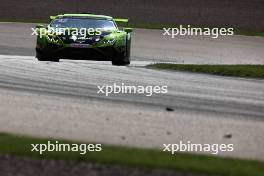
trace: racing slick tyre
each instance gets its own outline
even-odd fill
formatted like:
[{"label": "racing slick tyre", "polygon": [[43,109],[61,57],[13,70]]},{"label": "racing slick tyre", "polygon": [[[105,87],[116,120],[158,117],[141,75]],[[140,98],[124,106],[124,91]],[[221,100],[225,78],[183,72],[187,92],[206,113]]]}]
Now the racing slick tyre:
[{"label": "racing slick tyre", "polygon": [[130,59],[126,54],[124,55],[119,57],[113,60],[112,61],[112,65],[121,66],[129,65],[130,63]]},{"label": "racing slick tyre", "polygon": [[57,58],[53,58],[41,57],[37,57],[38,61],[48,61],[55,62],[59,62],[59,59]]},{"label": "racing slick tyre", "polygon": [[37,51],[36,53],[36,57],[38,60],[39,61],[48,61],[55,62],[59,62],[59,58],[54,58],[46,56],[42,54]]},{"label": "racing slick tyre", "polygon": [[129,40],[127,39],[126,49],[124,53],[123,51],[122,55],[121,53],[120,56],[112,60],[112,65],[121,66],[125,66],[130,64],[130,52],[131,40]]}]

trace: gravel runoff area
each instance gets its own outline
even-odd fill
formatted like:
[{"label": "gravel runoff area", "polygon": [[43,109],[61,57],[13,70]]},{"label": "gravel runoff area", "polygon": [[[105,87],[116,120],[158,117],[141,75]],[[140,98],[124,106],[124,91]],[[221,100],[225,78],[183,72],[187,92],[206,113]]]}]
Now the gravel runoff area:
[{"label": "gravel runoff area", "polygon": [[0,155],[0,175],[3,176],[63,176],[194,176],[193,174],[189,173],[178,172],[166,170],[158,170],[160,169],[151,170],[132,168],[117,166],[111,166],[89,163],[79,162],[73,161],[51,160],[32,159],[30,158],[12,156],[4,155]]}]

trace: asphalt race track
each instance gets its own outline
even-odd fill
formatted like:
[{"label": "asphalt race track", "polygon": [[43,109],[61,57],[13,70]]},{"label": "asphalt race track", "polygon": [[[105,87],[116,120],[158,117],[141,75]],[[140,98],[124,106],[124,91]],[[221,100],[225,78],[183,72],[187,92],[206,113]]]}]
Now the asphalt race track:
[{"label": "asphalt race track", "polygon": [[[149,148],[162,148],[164,143],[177,143],[181,140],[196,143],[234,143],[235,150],[230,153],[221,153],[219,155],[264,160],[263,141],[264,127],[264,80],[225,77],[201,74],[152,70],[144,68],[146,64],[158,62],[195,63],[238,64],[264,64],[264,38],[239,36],[215,39],[198,37],[182,37],[171,39],[162,36],[162,31],[137,29],[134,34],[132,52],[132,65],[125,67],[116,67],[107,62],[62,60],[58,63],[50,62],[38,62],[34,57],[34,51],[35,37],[30,35],[33,24],[11,23],[0,23],[0,131],[44,137],[52,137],[105,143],[110,144]],[[156,94],[150,97],[139,94],[118,94],[107,96],[98,93],[98,86],[109,85],[120,84],[139,86],[155,85],[159,86],[168,85],[168,93],[161,95]],[[231,134],[231,138],[224,138],[227,134]],[[167,111],[166,108],[170,108],[175,111]]]}]

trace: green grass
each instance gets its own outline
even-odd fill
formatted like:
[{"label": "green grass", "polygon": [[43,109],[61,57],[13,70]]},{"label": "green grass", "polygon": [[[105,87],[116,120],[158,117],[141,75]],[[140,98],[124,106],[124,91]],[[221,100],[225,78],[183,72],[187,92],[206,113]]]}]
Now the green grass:
[{"label": "green grass", "polygon": [[[47,144],[48,140],[55,144],[55,140],[45,139],[38,139],[30,137],[18,136],[0,133],[0,154],[6,154],[20,156],[25,156],[35,158],[49,159],[72,160],[87,162],[91,162],[103,164],[114,164],[132,167],[150,169],[154,168],[169,169],[180,171],[185,171],[200,174],[232,176],[263,176],[264,170],[264,163],[256,161],[249,161],[234,159],[220,158],[212,156],[199,155],[183,154],[172,155],[161,151],[141,149],[110,146],[103,146],[103,151],[99,152],[91,152],[81,156],[78,152],[47,152],[40,156],[37,152],[31,152],[31,144]],[[70,144],[75,142],[60,140],[59,143],[66,143]]]},{"label": "green grass", "polygon": [[[172,28],[179,27],[179,25],[173,24],[166,24],[148,23],[129,23],[129,26],[127,27],[136,28],[151,29],[155,29]],[[6,18],[0,18],[0,21],[3,22],[15,22],[32,23],[47,23],[50,21],[46,19],[24,19]],[[255,36],[259,36],[264,37],[264,31],[256,31],[240,29],[235,29],[235,35]],[[194,25],[193,27],[195,27]]]},{"label": "green grass", "polygon": [[261,32],[246,30],[235,30],[235,35],[239,35],[250,36],[257,36],[264,37],[264,32],[263,31]]},{"label": "green grass", "polygon": [[148,65],[147,68],[163,69],[170,70],[186,71],[193,72],[211,74],[225,76],[243,77],[248,78],[257,78],[264,79],[264,65],[202,65],[182,64],[171,64],[160,63],[156,64]]}]

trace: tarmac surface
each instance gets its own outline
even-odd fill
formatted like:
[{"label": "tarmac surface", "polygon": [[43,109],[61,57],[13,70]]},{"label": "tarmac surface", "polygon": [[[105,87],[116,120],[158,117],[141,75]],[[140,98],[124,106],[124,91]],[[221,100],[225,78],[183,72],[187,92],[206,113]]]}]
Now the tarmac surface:
[{"label": "tarmac surface", "polygon": [[[182,72],[159,71],[144,68],[148,63],[159,62],[191,63],[246,64],[263,64],[263,49],[264,39],[259,37],[236,36],[216,39],[196,37],[181,37],[174,39],[165,39],[161,31],[135,29],[132,51],[132,65],[125,67],[112,66],[109,62],[62,60],[58,63],[50,62],[38,62],[34,57],[35,38],[31,34],[30,27],[34,24],[8,23],[0,23],[0,131],[5,132],[23,134],[33,136],[59,138],[83,141],[143,148],[153,148],[162,150],[163,144],[176,143],[180,141],[205,144],[234,144],[234,152],[220,152],[219,156],[264,160],[263,141],[264,127],[264,80],[215,76],[211,75]],[[168,86],[168,94],[155,94],[150,97],[143,94],[118,94],[107,96],[98,93],[98,86],[115,84],[113,83],[137,86]],[[166,111],[167,107],[175,111]]]}]

